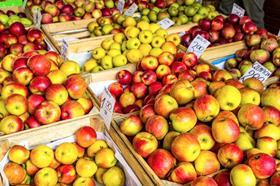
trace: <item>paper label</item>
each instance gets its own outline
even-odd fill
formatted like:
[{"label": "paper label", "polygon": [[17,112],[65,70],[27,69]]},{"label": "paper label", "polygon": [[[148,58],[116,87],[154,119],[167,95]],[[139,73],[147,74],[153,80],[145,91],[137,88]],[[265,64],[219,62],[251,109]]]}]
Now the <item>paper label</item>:
[{"label": "paper label", "polygon": [[38,28],[40,28],[41,24],[42,16],[41,11],[39,9],[35,9],[35,10],[33,14],[33,19],[34,25]]},{"label": "paper label", "polygon": [[241,83],[242,82],[248,78],[255,78],[261,81],[261,82],[265,82],[271,75],[272,73],[266,68],[258,62],[255,62],[251,68],[240,78]]},{"label": "paper label", "polygon": [[67,40],[63,39],[62,41],[61,50],[61,55],[65,61],[67,59],[67,55],[68,45]]},{"label": "paper label", "polygon": [[167,18],[166,18],[162,20],[157,23],[162,27],[160,28],[167,29],[173,25],[175,24],[171,19]]},{"label": "paper label", "polygon": [[198,58],[200,57],[210,44],[211,43],[200,35],[197,35],[194,39],[189,46],[187,50],[187,52],[192,52],[196,54]]},{"label": "paper label", "polygon": [[120,12],[122,13],[124,8],[125,2],[124,0],[119,0],[118,3],[117,7]]},{"label": "paper label", "polygon": [[100,109],[100,114],[103,119],[105,124],[108,130],[110,127],[110,126],[112,119],[113,113],[114,111],[115,99],[111,94],[107,88],[105,88],[102,94],[102,97]]},{"label": "paper label", "polygon": [[134,3],[125,11],[124,15],[129,16],[131,16],[135,13],[138,8],[138,6]]},{"label": "paper label", "polygon": [[230,13],[238,15],[239,17],[243,17],[245,13],[245,10],[237,4],[235,2],[233,5],[232,12]]}]

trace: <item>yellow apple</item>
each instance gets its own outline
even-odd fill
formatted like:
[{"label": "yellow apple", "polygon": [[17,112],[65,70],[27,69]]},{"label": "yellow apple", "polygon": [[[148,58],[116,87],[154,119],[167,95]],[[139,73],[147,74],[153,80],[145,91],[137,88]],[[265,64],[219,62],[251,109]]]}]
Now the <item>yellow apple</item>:
[{"label": "yellow apple", "polygon": [[37,146],[33,149],[32,150],[30,154],[30,159],[33,164],[37,167],[41,168],[48,167],[50,165],[54,158],[54,154],[52,149],[49,147],[45,145],[41,145]]},{"label": "yellow apple", "polygon": [[65,73],[65,74],[67,77],[73,74],[79,74],[80,72],[80,68],[79,64],[74,61],[72,61],[68,60],[70,61],[66,61],[60,66],[60,70]]},{"label": "yellow apple", "polygon": [[78,152],[77,147],[72,143],[66,142],[61,144],[56,148],[55,153],[55,157],[60,163],[65,164],[72,164],[77,160],[78,156]]}]

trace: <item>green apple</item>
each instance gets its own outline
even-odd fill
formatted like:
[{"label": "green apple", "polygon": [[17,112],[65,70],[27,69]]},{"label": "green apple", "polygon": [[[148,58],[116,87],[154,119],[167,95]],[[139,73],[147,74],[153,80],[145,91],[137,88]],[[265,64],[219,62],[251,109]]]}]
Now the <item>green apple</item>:
[{"label": "green apple", "polygon": [[211,20],[215,18],[215,17],[219,15],[219,13],[215,12],[209,12],[208,16],[206,17]]},{"label": "green apple", "polygon": [[170,6],[170,7],[174,7],[178,9],[179,9],[180,5],[176,2],[174,4],[173,2]]},{"label": "green apple", "polygon": [[112,57],[107,55],[103,57],[100,64],[101,64],[102,68],[106,69],[105,70],[113,68],[113,64]]},{"label": "green apple", "polygon": [[161,36],[155,36],[152,40],[151,44],[152,46],[152,47],[156,48],[160,48],[163,44],[165,42],[165,38]]},{"label": "green apple", "polygon": [[92,58],[89,59],[85,62],[83,66],[83,70],[84,72],[88,72],[92,71],[94,67],[98,66],[97,60],[96,60]]},{"label": "green apple", "polygon": [[118,55],[114,57],[113,58],[113,64],[115,67],[119,67],[127,64],[127,59],[125,55],[119,54],[121,55]]},{"label": "green apple", "polygon": [[125,37],[124,33],[116,33],[115,35],[114,33],[113,39],[114,41],[121,44],[125,39]]},{"label": "green apple", "polygon": [[150,20],[148,16],[142,16],[140,20],[140,21],[144,21],[145,22],[150,23]]},{"label": "green apple", "polygon": [[174,6],[170,6],[168,9],[168,12],[170,16],[177,16],[179,12],[179,11],[178,7]]},{"label": "green apple", "polygon": [[93,32],[95,36],[102,36],[103,34],[101,27],[95,27],[95,28]]},{"label": "green apple", "polygon": [[5,14],[1,14],[0,17],[0,22],[5,25],[7,25],[8,21],[9,21],[9,17]]},{"label": "green apple", "polygon": [[198,23],[200,20],[204,18],[203,16],[199,14],[195,14],[192,19],[192,20],[194,23]]},{"label": "green apple", "polygon": [[161,48],[153,48],[151,49],[149,54],[152,56],[157,57],[163,52]]},{"label": "green apple", "polygon": [[128,17],[127,16],[122,24],[124,27],[132,26],[136,26],[137,22],[136,21],[133,17],[129,16]]},{"label": "green apple", "polygon": [[113,29],[113,25],[111,24],[106,24],[102,27],[102,31],[104,35],[107,35],[111,33]]},{"label": "green apple", "polygon": [[110,47],[110,49],[122,50],[121,49],[121,44],[116,42],[113,42]]},{"label": "green apple", "polygon": [[141,11],[141,15],[143,16],[147,16],[149,14],[150,10],[151,9],[145,8]]},{"label": "green apple", "polygon": [[117,19],[117,23],[119,24],[123,24],[123,22],[124,22],[126,18],[125,15],[120,15]]},{"label": "green apple", "polygon": [[153,7],[152,10],[152,11],[156,11],[154,12],[159,13],[161,9],[157,7]]},{"label": "green apple", "polygon": [[167,30],[165,29],[159,28],[155,33],[156,36],[160,36],[166,38],[166,37],[168,34]]},{"label": "green apple", "polygon": [[202,7],[198,10],[198,14],[203,15],[201,16],[206,17],[207,16],[209,12],[208,8],[204,7]]},{"label": "green apple", "polygon": [[255,142],[253,138],[246,132],[241,132],[236,142],[235,142],[238,147],[242,150],[245,151],[250,149],[254,147],[255,146]]},{"label": "green apple", "polygon": [[121,45],[121,51],[123,52],[127,50],[126,43],[127,45],[127,41],[124,41]]},{"label": "green apple", "polygon": [[129,39],[129,38],[133,38],[137,37],[140,31],[140,29],[137,29],[139,28],[132,26],[130,26],[126,28],[124,32],[126,37]]},{"label": "green apple", "polygon": [[25,26],[28,27],[32,25],[32,21],[27,18],[20,18],[20,22]]},{"label": "green apple", "polygon": [[93,58],[99,60],[97,59],[102,59],[106,54],[106,52],[103,48],[99,47],[95,48],[92,52],[92,56]]},{"label": "green apple", "polygon": [[101,47],[106,50],[109,50],[111,45],[115,42],[114,41],[112,38],[108,38],[104,40],[101,42]]},{"label": "green apple", "polygon": [[149,12],[148,17],[151,22],[157,22],[157,13],[156,12],[152,10],[152,11]]},{"label": "green apple", "polygon": [[198,10],[199,9],[195,9],[194,7],[187,7],[185,10],[185,14],[190,17],[194,16]]},{"label": "green apple", "polygon": [[149,44],[141,44],[138,49],[140,50],[143,55],[144,56],[148,56],[152,48],[153,47]]},{"label": "green apple", "polygon": [[101,66],[97,66],[93,68],[91,72],[93,73],[103,71],[104,70]]},{"label": "green apple", "polygon": [[211,11],[215,11],[216,9],[214,5],[208,4],[206,7]]},{"label": "green apple", "polygon": [[185,5],[191,5],[195,3],[195,0],[186,0],[184,1]]},{"label": "green apple", "polygon": [[132,50],[128,50],[126,54],[127,60],[132,63],[137,63],[141,61],[143,57],[143,55],[139,49],[130,49]]},{"label": "green apple", "polygon": [[140,42],[144,44],[148,44],[152,42],[153,38],[153,33],[149,30],[144,30],[139,33],[139,38]]},{"label": "green apple", "polygon": [[114,57],[121,54],[121,51],[116,49],[111,49],[107,52],[107,56],[108,55],[112,57]]},{"label": "green apple", "polygon": [[186,24],[188,21],[188,17],[185,15],[179,15],[178,19],[180,20],[182,24]]},{"label": "green apple", "polygon": [[114,1],[112,0],[106,0],[105,2],[105,6],[108,8],[114,8]]},{"label": "green apple", "polygon": [[130,38],[127,40],[126,47],[128,49],[138,49],[138,47],[139,47],[141,43],[138,38]]}]

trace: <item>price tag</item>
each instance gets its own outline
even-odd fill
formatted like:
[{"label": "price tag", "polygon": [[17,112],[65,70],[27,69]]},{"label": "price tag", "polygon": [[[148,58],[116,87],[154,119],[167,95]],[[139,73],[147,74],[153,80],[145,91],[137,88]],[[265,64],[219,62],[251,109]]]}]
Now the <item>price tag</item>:
[{"label": "price tag", "polygon": [[67,58],[67,56],[68,44],[66,39],[64,39],[62,40],[61,51],[61,55],[65,61]]},{"label": "price tag", "polygon": [[131,16],[135,13],[138,8],[138,6],[134,3],[125,11],[124,15],[129,16]]},{"label": "price tag", "polygon": [[280,30],[279,28],[278,36],[280,36]]},{"label": "price tag", "polygon": [[265,82],[267,78],[268,79],[272,73],[266,68],[258,62],[255,62],[251,68],[240,78],[241,83],[242,82],[248,78],[252,78],[252,77],[257,79],[261,81],[261,82]]},{"label": "price tag", "polygon": [[162,20],[157,23],[162,27],[160,28],[167,29],[173,25],[175,24],[171,19],[167,18],[166,18]]},{"label": "price tag", "polygon": [[22,4],[22,9],[25,9],[27,2],[27,0],[24,0]]},{"label": "price tag", "polygon": [[33,21],[36,27],[39,28],[40,28],[41,24],[42,16],[41,11],[39,9],[35,9],[33,15]]},{"label": "price tag", "polygon": [[117,7],[120,12],[122,13],[124,8],[125,2],[124,0],[119,0],[118,3]]},{"label": "price tag", "polygon": [[197,55],[198,59],[207,48],[210,44],[211,43],[200,35],[197,35],[194,39],[189,46],[187,50],[189,52],[193,52]]},{"label": "price tag", "polygon": [[115,102],[115,98],[112,96],[107,88],[105,88],[102,94],[102,97],[100,109],[100,114],[103,119],[105,124],[108,130],[110,128],[111,120],[112,122],[112,117],[114,109]]},{"label": "price tag", "polygon": [[245,10],[237,4],[235,2],[233,5],[232,12],[230,13],[238,15],[239,17],[243,17],[245,13]]}]

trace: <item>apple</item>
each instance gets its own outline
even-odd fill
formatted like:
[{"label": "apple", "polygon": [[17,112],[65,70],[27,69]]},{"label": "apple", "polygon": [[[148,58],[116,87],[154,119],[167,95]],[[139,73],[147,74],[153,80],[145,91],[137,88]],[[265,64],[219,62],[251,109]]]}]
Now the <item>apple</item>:
[{"label": "apple", "polygon": [[211,28],[213,31],[217,31],[221,30],[224,26],[224,25],[223,21],[222,21],[218,19],[214,18],[211,23]]},{"label": "apple", "polygon": [[194,162],[195,168],[198,175],[202,175],[202,176],[211,174],[218,171],[220,168],[220,164],[217,158],[216,154],[210,151],[201,151],[199,155]]},{"label": "apple", "polygon": [[254,134],[255,138],[268,137],[270,137],[276,140],[279,140],[280,138],[280,128],[277,126],[273,124],[266,124],[264,125],[263,126],[263,127],[257,130],[256,131]]},{"label": "apple", "polygon": [[69,76],[65,83],[65,87],[67,90],[70,97],[74,99],[78,99],[82,97],[85,93],[87,88],[87,85],[85,81],[81,76],[82,75],[74,74]]},{"label": "apple", "polygon": [[167,85],[171,85],[175,83],[176,81],[177,83],[178,77],[177,79],[176,75],[172,74],[171,74],[164,76],[162,79],[162,84]]},{"label": "apple", "polygon": [[204,124],[196,124],[192,130],[189,132],[195,136],[199,143],[200,144],[201,150],[209,150],[215,145],[215,141],[212,136],[211,132],[211,128],[208,126]]},{"label": "apple", "polygon": [[194,89],[194,94],[195,98],[197,98],[203,95],[206,95],[207,93],[207,82],[201,79],[196,79],[190,83],[192,84],[192,85]]},{"label": "apple", "polygon": [[181,73],[187,70],[187,65],[186,67],[185,63],[178,61],[176,61],[172,63],[171,66],[171,71],[174,75],[175,74]]},{"label": "apple", "polygon": [[154,95],[158,94],[159,91],[162,90],[163,86],[162,83],[161,83],[158,81],[151,83],[148,89],[148,91],[150,95]]},{"label": "apple", "polygon": [[15,22],[9,26],[9,32],[14,35],[18,37],[25,34],[26,32],[25,28],[23,24],[19,22]]},{"label": "apple", "polygon": [[17,57],[15,54],[9,54],[7,55],[2,59],[1,64],[2,68],[7,71],[12,72],[13,68],[13,64]]},{"label": "apple", "polygon": [[98,151],[97,152],[95,156],[95,162],[98,167],[105,168],[110,168],[114,166],[117,162],[117,160],[114,154],[114,151],[112,149],[108,148],[103,148]]},{"label": "apple", "polygon": [[34,116],[29,116],[25,122],[26,125],[30,128],[35,128],[41,126],[39,122],[36,120]]},{"label": "apple", "polygon": [[76,101],[81,104],[85,112],[85,114],[89,113],[92,109],[94,107],[93,103],[90,98],[86,98],[82,97],[83,98],[80,98]]},{"label": "apple", "polygon": [[123,92],[123,88],[121,84],[119,82],[115,82],[111,84],[110,84],[108,88],[108,89],[112,96],[113,95],[115,97],[119,97]]},{"label": "apple", "polygon": [[158,57],[158,60],[159,64],[164,65],[170,66],[173,62],[174,61],[174,57],[172,53],[166,51],[162,52]]},{"label": "apple", "polygon": [[162,149],[157,149],[149,156],[147,160],[148,164],[159,178],[164,178],[175,165],[176,161],[176,160],[171,154],[169,151]]},{"label": "apple", "polygon": [[42,96],[37,94],[33,94],[29,96],[27,100],[28,104],[28,112],[32,114],[33,114],[37,107],[38,106],[44,101],[45,101],[45,98]]},{"label": "apple", "polygon": [[212,120],[213,118],[217,116],[220,110],[220,107],[218,102],[213,96],[209,95],[203,95],[195,100],[193,107],[197,116],[198,120],[202,121],[203,122],[208,122]]},{"label": "apple", "polygon": [[82,116],[86,113],[85,112],[81,104],[76,101],[72,100],[67,100],[69,101],[64,102],[62,106],[61,107],[61,118],[62,120],[71,119],[81,116]]},{"label": "apple", "polygon": [[155,70],[158,66],[159,63],[157,58],[153,56],[147,56],[143,58],[140,63],[142,69],[145,70]]},{"label": "apple", "polygon": [[[175,156],[177,160],[182,161],[192,162],[193,161],[199,156],[201,148],[200,149],[200,145],[198,141],[194,135],[189,133],[183,133],[179,135],[173,140],[173,141],[171,145],[171,151],[174,156]],[[181,147],[184,146],[184,148]]]},{"label": "apple", "polygon": [[[142,71],[135,71],[132,78],[134,83],[142,82],[142,77],[144,72]],[[124,85],[126,85],[125,83]]]},{"label": "apple", "polygon": [[67,77],[64,72],[61,72],[63,71],[56,69],[58,70],[54,70],[50,72],[47,76],[50,80],[52,83],[53,84],[62,84],[66,81]]},{"label": "apple", "polygon": [[8,156],[9,160],[15,163],[20,164],[24,164],[29,158],[30,153],[24,146],[18,145],[14,145],[9,151]]},{"label": "apple", "polygon": [[249,129],[254,130],[259,129],[263,126],[265,118],[264,112],[263,111],[259,106],[252,104],[245,104],[244,106],[243,104],[238,112],[238,119],[241,125]]},{"label": "apple", "polygon": [[267,88],[261,95],[261,105],[264,106],[272,106],[279,110],[280,110],[280,103],[279,99],[276,99],[280,93],[280,88],[274,87],[276,88]]},{"label": "apple", "polygon": [[123,91],[125,92],[120,96],[119,101],[122,107],[124,108],[134,104],[136,100],[136,98],[134,94],[128,90],[125,90],[127,91]]},{"label": "apple", "polygon": [[24,168],[18,164],[17,163],[9,162],[4,166],[3,170],[5,174],[6,178],[8,182],[9,183],[15,185],[21,184],[24,180],[26,176],[26,172]]},{"label": "apple", "polygon": [[143,126],[141,120],[138,116],[134,115],[131,115],[123,121],[121,123],[119,127],[121,132],[124,134],[128,136],[134,136],[142,130]]},{"label": "apple", "polygon": [[61,111],[58,105],[55,103],[51,101],[43,101],[36,109],[34,113],[34,115],[38,122],[40,122],[42,124],[49,124],[54,122],[59,121],[61,115]]},{"label": "apple", "polygon": [[30,69],[29,69],[25,67],[21,67],[16,69],[13,71],[13,77],[15,81],[20,83],[24,85],[28,85],[32,79],[33,78],[33,74]]},{"label": "apple", "polygon": [[277,141],[274,139],[270,137],[261,137],[263,138],[258,138],[257,141],[256,147],[263,152],[270,155],[270,156],[274,157],[276,155],[277,151]]},{"label": "apple", "polygon": [[14,115],[19,116],[27,112],[28,108],[27,103],[27,99],[23,96],[18,94],[14,94],[10,96],[5,100],[5,106],[6,108],[9,113]]},{"label": "apple", "polygon": [[219,148],[217,156],[219,161],[223,167],[227,168],[231,168],[235,166],[236,165],[241,163],[243,159],[243,151],[235,144],[226,144]]},{"label": "apple", "polygon": [[158,142],[155,136],[154,135],[147,132],[139,132],[138,135],[137,133],[133,139],[133,142],[132,142],[134,149],[138,154],[144,158],[148,157],[148,156],[158,148]]},{"label": "apple", "polygon": [[200,186],[204,185],[211,186],[218,186],[218,185],[214,179],[210,177],[206,176],[201,176],[199,177],[195,180],[193,181],[191,185],[194,186]]},{"label": "apple", "polygon": [[165,65],[159,65],[156,70],[156,74],[158,79],[162,79],[163,77],[168,75],[171,74],[171,68],[170,70],[169,66]]},{"label": "apple", "polygon": [[28,175],[33,176],[34,176],[37,171],[38,173],[39,168],[37,167],[28,159],[25,164],[26,168],[26,171]]},{"label": "apple", "polygon": [[108,146],[106,142],[107,141],[101,140],[96,140],[92,145],[88,147],[86,152],[88,157],[94,157],[97,152],[101,149],[103,148],[107,148]]},{"label": "apple", "polygon": [[40,169],[35,175],[34,179],[34,183],[37,185],[48,185],[46,184],[54,185],[56,184],[58,180],[57,176],[57,172],[53,169],[49,167],[47,167]]},{"label": "apple", "polygon": [[44,76],[37,76],[35,77],[31,80],[29,85],[29,89],[33,94],[37,94],[41,95],[44,94],[47,89],[51,84],[51,82],[48,77]]},{"label": "apple", "polygon": [[43,55],[34,55],[28,59],[27,65],[34,74],[34,75],[39,76],[43,76],[48,74],[49,73],[51,68],[51,64],[49,60]]},{"label": "apple", "polygon": [[193,87],[189,81],[187,80],[179,80],[173,85],[171,89],[170,94],[176,100],[178,104],[185,104],[191,101],[194,97],[194,91]]},{"label": "apple", "polygon": [[154,82],[156,82],[157,78],[157,76],[155,72],[151,70],[148,70],[144,72],[141,78],[143,83],[146,85],[149,85],[153,83]]},{"label": "apple", "polygon": [[243,105],[249,103],[257,105],[261,104],[260,103],[260,95],[256,90],[249,88],[245,87],[245,88],[240,89],[241,97],[241,103],[239,104]]},{"label": "apple", "polygon": [[38,145],[33,149],[31,150],[30,157],[31,162],[37,167],[40,168],[48,167],[50,165],[54,158],[54,154],[53,150],[49,147],[45,145]]},{"label": "apple", "polygon": [[279,125],[280,121],[280,111],[277,109],[271,106],[266,106],[262,108],[264,109],[263,110],[265,115],[265,123],[273,124],[278,125]]},{"label": "apple", "polygon": [[183,60],[183,61],[186,65],[186,66],[190,68],[191,67],[195,66],[198,62],[198,59],[196,55],[192,52],[187,52]]},{"label": "apple", "polygon": [[113,166],[115,167],[112,167],[108,170],[102,175],[102,178],[104,185],[110,185],[114,184],[119,185],[125,185],[125,175],[123,170],[117,166]]},{"label": "apple", "polygon": [[81,128],[75,133],[76,141],[81,147],[86,148],[92,145],[96,140],[97,135],[95,130],[92,127],[86,126]]},{"label": "apple", "polygon": [[86,186],[95,186],[95,183],[92,178],[79,177],[74,181],[73,186],[79,186],[83,184]]},{"label": "apple", "polygon": [[46,100],[55,102],[56,104],[61,105],[62,105],[67,101],[68,97],[68,93],[66,89],[63,85],[59,84],[54,84],[50,85],[46,90],[46,92],[45,94]]},{"label": "apple", "polygon": [[132,84],[130,90],[131,88],[131,90],[134,94],[136,98],[142,98],[147,94],[148,90],[147,86],[143,83],[141,82],[137,83],[134,83]]},{"label": "apple", "polygon": [[276,171],[272,176],[270,179],[270,184],[273,185],[278,185],[280,182],[280,172],[278,171]]},{"label": "apple", "polygon": [[73,165],[62,165],[60,166],[56,169],[58,178],[58,182],[65,184],[71,184],[76,178],[76,173],[75,169]]},{"label": "apple", "polygon": [[196,179],[197,178],[197,174],[195,169],[193,165],[191,163],[187,162],[180,162],[171,172],[170,177],[169,177],[172,182],[175,182],[181,184],[185,184],[190,182]]},{"label": "apple", "polygon": [[233,26],[229,24],[230,25],[225,25],[222,30],[221,32],[222,36],[226,39],[230,39],[234,37],[236,33],[236,31]]},{"label": "apple", "polygon": [[225,81],[233,78],[231,74],[229,74],[231,73],[225,70],[221,69],[222,70],[216,70],[213,75],[213,81]]},{"label": "apple", "polygon": [[1,120],[0,131],[4,133],[5,134],[9,134],[20,131],[24,129],[24,125],[22,121],[19,117],[13,115],[9,115],[7,116],[6,116]]},{"label": "apple", "polygon": [[77,161],[78,155],[78,150],[76,146],[72,143],[68,142],[65,142],[58,145],[55,150],[55,158],[58,162],[66,165],[70,165]]},{"label": "apple", "polygon": [[211,129],[213,137],[217,143],[230,143],[234,142],[238,139],[240,132],[240,130],[238,125],[234,120],[227,118],[223,118],[221,119],[215,119],[212,123],[212,127]]},{"label": "apple", "polygon": [[230,179],[230,172],[226,170],[224,171],[223,171],[217,174],[217,176],[216,174],[214,178],[216,182],[219,186],[231,186]]},{"label": "apple", "polygon": [[162,116],[158,115],[155,115],[148,118],[146,123],[145,126],[145,130],[150,133],[152,134],[159,140],[163,139],[166,134],[167,134],[168,130],[168,123],[166,119]]},{"label": "apple", "polygon": [[171,145],[176,136],[177,136],[181,133],[175,131],[172,131],[168,132],[165,136],[163,140],[163,148],[169,150],[170,150]]},{"label": "apple", "polygon": [[184,108],[179,108],[175,109],[170,113],[169,118],[171,122],[171,124],[174,130],[181,133],[187,132],[191,130],[195,125],[197,121],[197,119],[194,111],[190,108],[186,108],[182,107]]},{"label": "apple", "polygon": [[244,164],[240,164],[233,167],[233,168],[230,173],[230,181],[232,185],[240,185],[255,186],[257,181],[252,170],[248,165]]},{"label": "apple", "polygon": [[178,105],[175,99],[172,97],[166,94],[164,94],[160,96],[156,99],[154,106],[154,111],[159,115],[166,117],[168,117],[170,112],[175,109],[178,108]]}]

